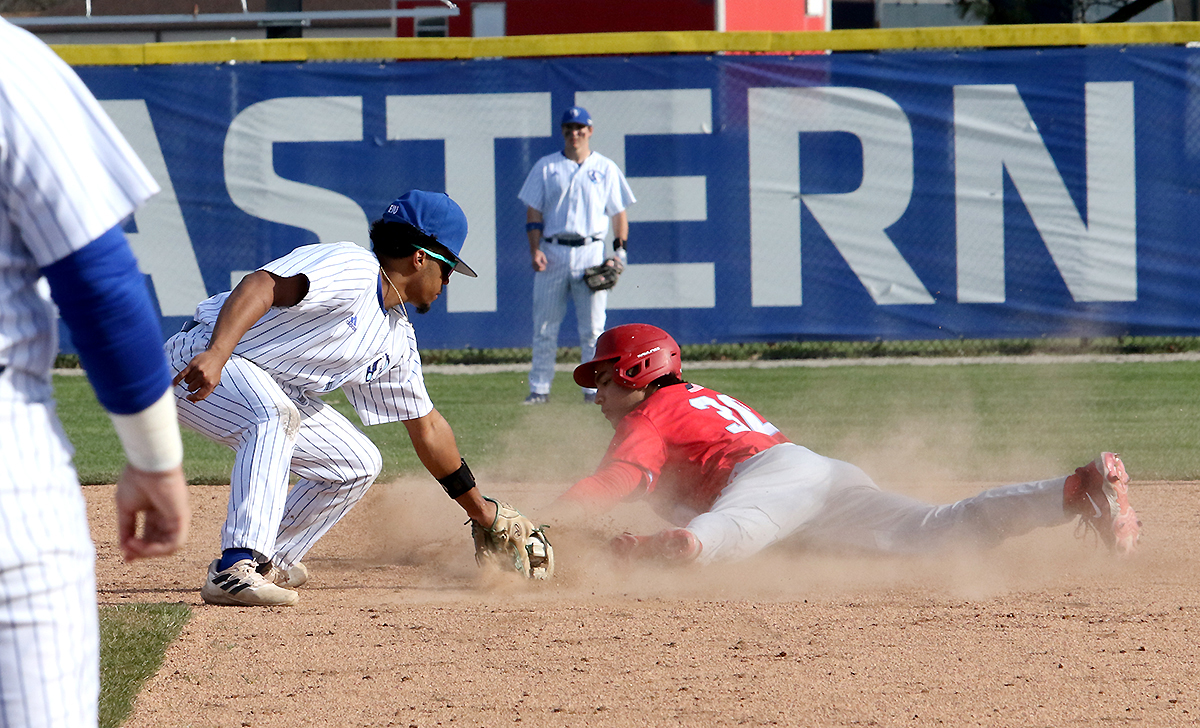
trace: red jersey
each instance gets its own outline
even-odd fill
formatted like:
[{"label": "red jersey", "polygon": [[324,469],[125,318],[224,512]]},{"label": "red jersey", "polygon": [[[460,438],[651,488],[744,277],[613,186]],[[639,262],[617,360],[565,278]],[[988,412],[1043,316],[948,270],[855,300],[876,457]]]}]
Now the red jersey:
[{"label": "red jersey", "polygon": [[734,467],[753,455],[789,440],[750,407],[727,395],[690,383],[666,386],[650,395],[618,423],[615,434],[596,474],[577,483],[562,497],[596,506],[614,506],[618,500],[647,493],[657,511],[676,523],[708,510],[724,488]]}]

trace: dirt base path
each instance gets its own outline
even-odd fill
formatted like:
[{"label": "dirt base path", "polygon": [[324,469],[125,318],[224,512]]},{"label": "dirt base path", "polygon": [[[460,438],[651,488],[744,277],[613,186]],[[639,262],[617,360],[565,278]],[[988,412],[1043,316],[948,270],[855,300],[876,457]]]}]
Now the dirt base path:
[{"label": "dirt base path", "polygon": [[[475,569],[461,512],[426,480],[379,486],[306,559],[312,575],[297,607],[266,609],[212,607],[201,604],[198,589],[217,548],[228,488],[193,486],[193,537],[181,556],[124,566],[114,546],[112,487],[86,487],[98,550],[98,590],[101,604],[182,601],[195,607],[195,615],[139,698],[129,728],[194,727],[408,726],[881,725],[1095,726],[1100,725],[1180,726],[1200,722],[1200,483],[1136,482],[1131,495],[1144,523],[1141,551],[1122,563],[1074,537],[1072,526],[1026,535],[982,556],[905,560],[824,556],[778,550],[739,566],[679,571],[617,567],[599,551],[604,538],[631,526],[657,527],[624,510],[575,538],[553,533],[560,557],[560,579],[539,585],[486,577]],[[550,499],[535,486],[515,485],[488,491],[534,506]],[[983,484],[948,487],[940,495],[945,502],[976,492]]]}]

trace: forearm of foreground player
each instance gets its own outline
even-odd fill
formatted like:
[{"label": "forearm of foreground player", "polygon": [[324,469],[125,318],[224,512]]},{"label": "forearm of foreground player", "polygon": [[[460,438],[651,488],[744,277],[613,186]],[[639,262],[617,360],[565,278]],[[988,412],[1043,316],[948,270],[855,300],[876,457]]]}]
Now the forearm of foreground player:
[{"label": "forearm of foreground player", "polygon": [[[423,417],[404,421],[415,451],[424,466],[434,478],[441,481],[465,468],[465,461],[460,454],[450,425],[435,408]],[[471,519],[485,526],[490,526],[495,518],[497,507],[484,500],[477,486],[453,498]]]},{"label": "forearm of foreground player", "polygon": [[117,481],[116,499],[120,548],[126,561],[169,554],[181,547],[187,538],[190,515],[186,482],[181,466],[182,454],[174,394],[168,390],[152,405],[141,412],[129,415],[112,415],[113,424],[126,451],[129,462]]}]

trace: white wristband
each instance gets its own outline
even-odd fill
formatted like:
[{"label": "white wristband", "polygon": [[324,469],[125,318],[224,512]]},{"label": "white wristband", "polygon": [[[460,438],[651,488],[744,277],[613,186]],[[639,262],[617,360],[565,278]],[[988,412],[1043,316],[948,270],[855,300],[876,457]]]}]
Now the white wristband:
[{"label": "white wristband", "polygon": [[175,396],[169,387],[162,397],[151,406],[140,412],[128,415],[109,413],[130,465],[139,470],[150,472],[161,472],[173,469],[182,463],[183,450],[176,411]]}]

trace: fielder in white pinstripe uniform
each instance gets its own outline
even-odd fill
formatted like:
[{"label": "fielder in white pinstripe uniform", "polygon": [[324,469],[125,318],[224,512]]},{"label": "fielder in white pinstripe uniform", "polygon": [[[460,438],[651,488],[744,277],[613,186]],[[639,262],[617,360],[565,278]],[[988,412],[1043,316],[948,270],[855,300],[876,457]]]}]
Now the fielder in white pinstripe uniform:
[{"label": "fielder in white pinstripe uniform", "polygon": [[[573,299],[583,361],[591,360],[597,339],[605,327],[608,290],[593,291],[583,282],[584,270],[605,260],[605,243],[611,217],[616,255],[625,263],[629,228],[625,209],[636,201],[620,169],[611,159],[589,149],[593,126],[589,113],[579,106],[565,110],[561,123],[565,150],[540,158],[531,170],[518,196],[527,206],[527,232],[534,274],[532,313],[534,326],[529,394],[524,404],[547,403],[554,374],[559,328],[566,312],[568,298]],[[594,402],[595,389],[583,389],[585,402]]]},{"label": "fielder in white pinstripe uniform", "polygon": [[[371,227],[372,253],[350,242],[304,246],[248,275],[232,292],[217,295],[198,305],[194,322],[165,344],[178,387],[180,422],[237,452],[220,558],[212,562],[201,594],[206,603],[238,605],[291,605],[299,601],[295,589],[308,579],[302,559],[317,540],[360,500],[382,469],[381,454],[367,436],[315,395],[341,388],[365,425],[403,421],[422,462],[473,520],[489,527],[495,518],[496,504],[484,500],[456,446],[453,432],[427,396],[413,328],[404,304],[424,314],[456,271],[474,278],[475,274],[459,257],[468,229],[463,211],[445,194],[413,191],[397,199]],[[289,471],[300,477],[289,493]]]},{"label": "fielder in white pinstripe uniform", "polygon": [[[186,485],[181,468],[182,451],[158,318],[119,224],[159,188],[78,77],[44,43],[0,18],[0,727],[96,726],[99,685],[98,636],[93,547],[89,537],[85,506],[71,459],[73,453],[55,413],[50,370],[58,349],[54,311],[43,279],[69,328],[100,403],[110,412],[129,461],[118,481],[117,500],[121,547],[126,560],[169,553],[185,540],[188,522]],[[144,515],[143,536],[136,535],[137,514]]]}]

